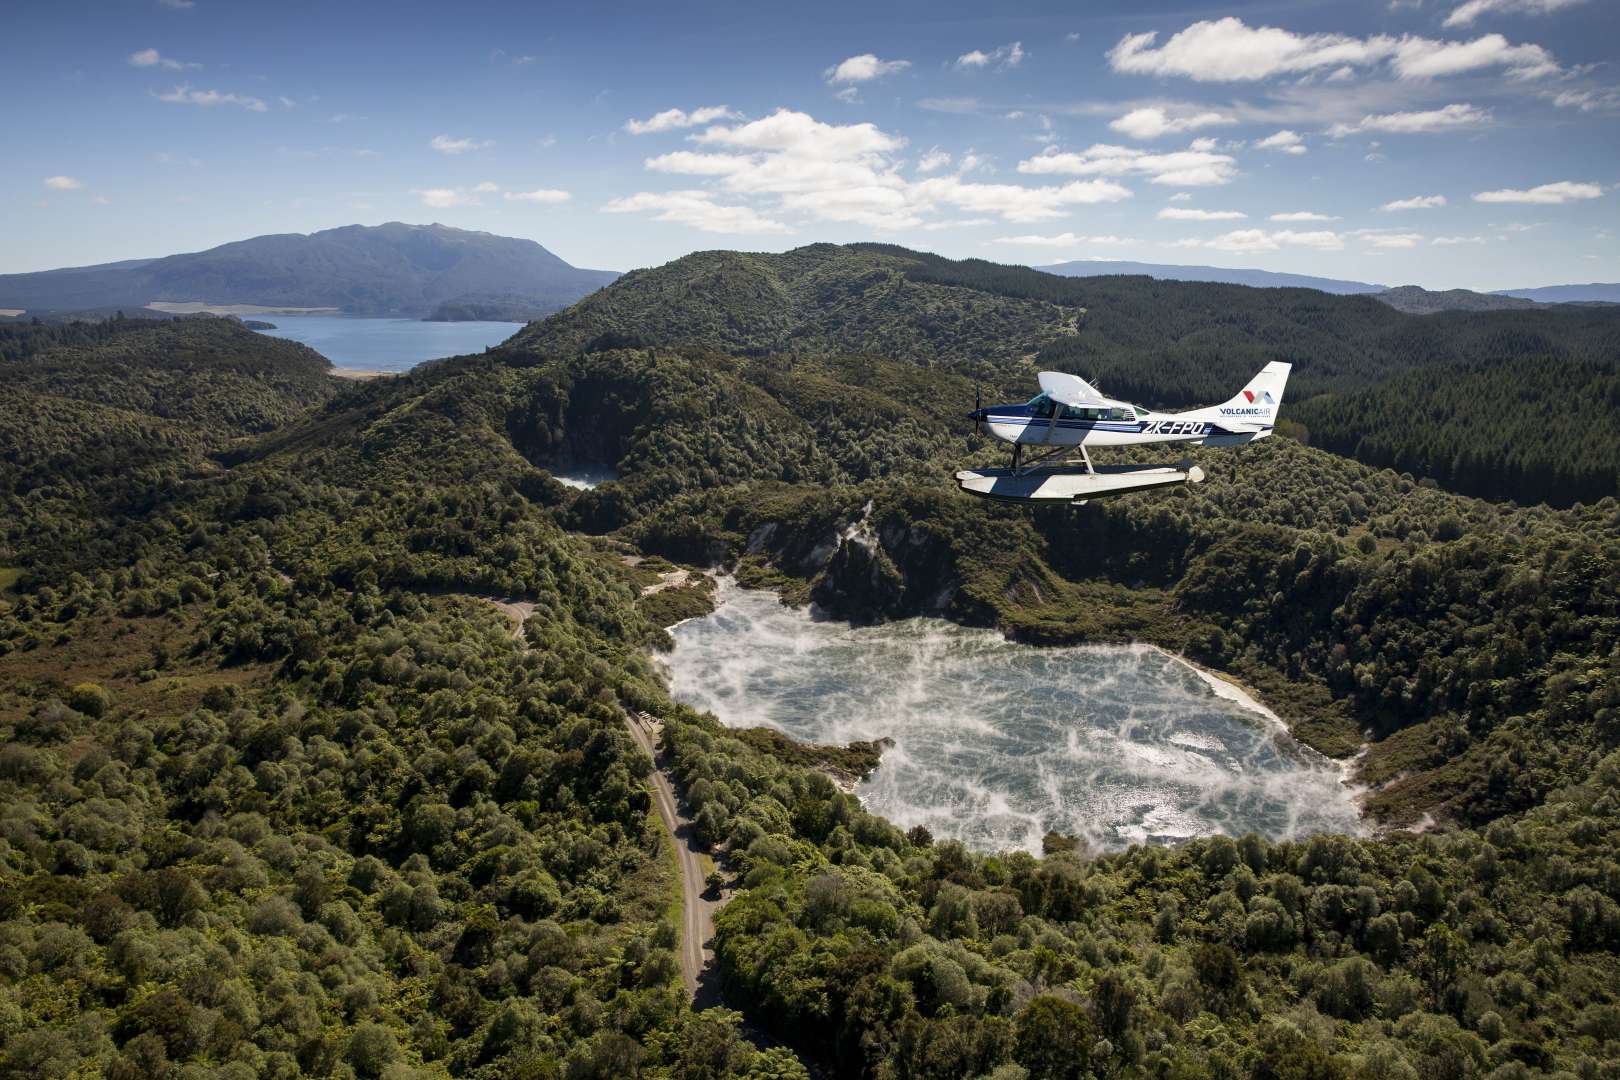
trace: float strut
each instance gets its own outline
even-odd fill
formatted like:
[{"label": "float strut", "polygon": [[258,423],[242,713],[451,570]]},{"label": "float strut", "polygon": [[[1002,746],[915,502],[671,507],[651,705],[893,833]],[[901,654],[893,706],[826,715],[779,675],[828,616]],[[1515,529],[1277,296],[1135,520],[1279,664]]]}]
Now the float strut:
[{"label": "float strut", "polygon": [[1088,453],[1083,443],[1078,445],[1085,463],[1088,474],[1095,475],[1095,471]]}]

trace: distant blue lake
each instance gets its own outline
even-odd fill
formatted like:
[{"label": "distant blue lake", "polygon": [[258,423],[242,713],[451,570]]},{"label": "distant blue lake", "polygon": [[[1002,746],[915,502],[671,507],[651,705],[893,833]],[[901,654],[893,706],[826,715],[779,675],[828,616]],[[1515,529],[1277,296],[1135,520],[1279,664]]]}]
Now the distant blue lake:
[{"label": "distant blue lake", "polygon": [[291,315],[271,314],[247,317],[275,324],[276,329],[261,332],[309,345],[339,368],[396,372],[405,371],[426,360],[480,352],[507,339],[523,327],[524,323],[480,321],[460,322],[431,322],[402,318],[381,318],[334,315]]}]

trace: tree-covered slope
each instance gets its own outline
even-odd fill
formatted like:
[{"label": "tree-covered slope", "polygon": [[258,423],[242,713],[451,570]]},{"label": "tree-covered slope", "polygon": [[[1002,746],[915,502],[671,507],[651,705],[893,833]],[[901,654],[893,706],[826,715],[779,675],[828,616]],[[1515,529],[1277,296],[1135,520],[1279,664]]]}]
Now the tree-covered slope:
[{"label": "tree-covered slope", "polygon": [[1320,395],[1288,410],[1290,418],[1306,425],[1314,443],[1370,463],[1427,476],[1454,490],[1485,497],[1564,506],[1620,494],[1620,373],[1614,365],[1548,358],[1540,361],[1481,363],[1425,369],[1391,377],[1378,385],[1350,393]]}]

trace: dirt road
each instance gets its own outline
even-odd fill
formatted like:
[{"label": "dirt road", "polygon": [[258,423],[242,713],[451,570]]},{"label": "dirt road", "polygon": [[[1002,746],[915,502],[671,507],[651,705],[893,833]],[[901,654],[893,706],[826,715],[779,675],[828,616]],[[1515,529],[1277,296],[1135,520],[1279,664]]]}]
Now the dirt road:
[{"label": "dirt road", "polygon": [[[674,842],[681,876],[683,920],[679,958],[683,980],[700,1008],[713,992],[705,979],[705,968],[712,955],[707,946],[714,933],[713,916],[721,902],[706,898],[706,875],[701,847],[695,837],[692,823],[681,814],[672,786],[660,763],[651,776],[654,799],[661,817]],[[660,758],[654,732],[645,717],[627,716],[625,723],[638,744],[659,764]]]}]

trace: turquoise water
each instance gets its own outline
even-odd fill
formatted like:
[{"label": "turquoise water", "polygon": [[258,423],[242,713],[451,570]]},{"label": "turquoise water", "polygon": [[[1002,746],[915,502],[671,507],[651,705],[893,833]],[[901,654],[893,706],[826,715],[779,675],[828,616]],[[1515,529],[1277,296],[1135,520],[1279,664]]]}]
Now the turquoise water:
[{"label": "turquoise water", "polygon": [[276,329],[260,332],[309,345],[339,368],[396,372],[405,371],[426,360],[480,352],[505,340],[525,324],[508,322],[430,322],[401,318],[380,318],[334,315],[274,315],[247,317],[275,324]]},{"label": "turquoise water", "polygon": [[1047,829],[1085,837],[1097,848],[1114,851],[1134,843],[1173,843],[1192,837],[1253,831],[1276,841],[1322,831],[1359,833],[1357,791],[1344,783],[1339,765],[1298,745],[1275,718],[1234,691],[1159,650],[1143,646],[1036,647],[1007,641],[998,633],[922,618],[863,628],[813,619],[806,610],[784,607],[774,595],[723,584],[716,612],[673,627],[675,646],[667,658],[672,696],[733,726],[769,725],[801,740],[827,744],[886,737],[896,742],[857,793],[868,808],[904,828],[918,825],[981,850],[1039,849]]}]

